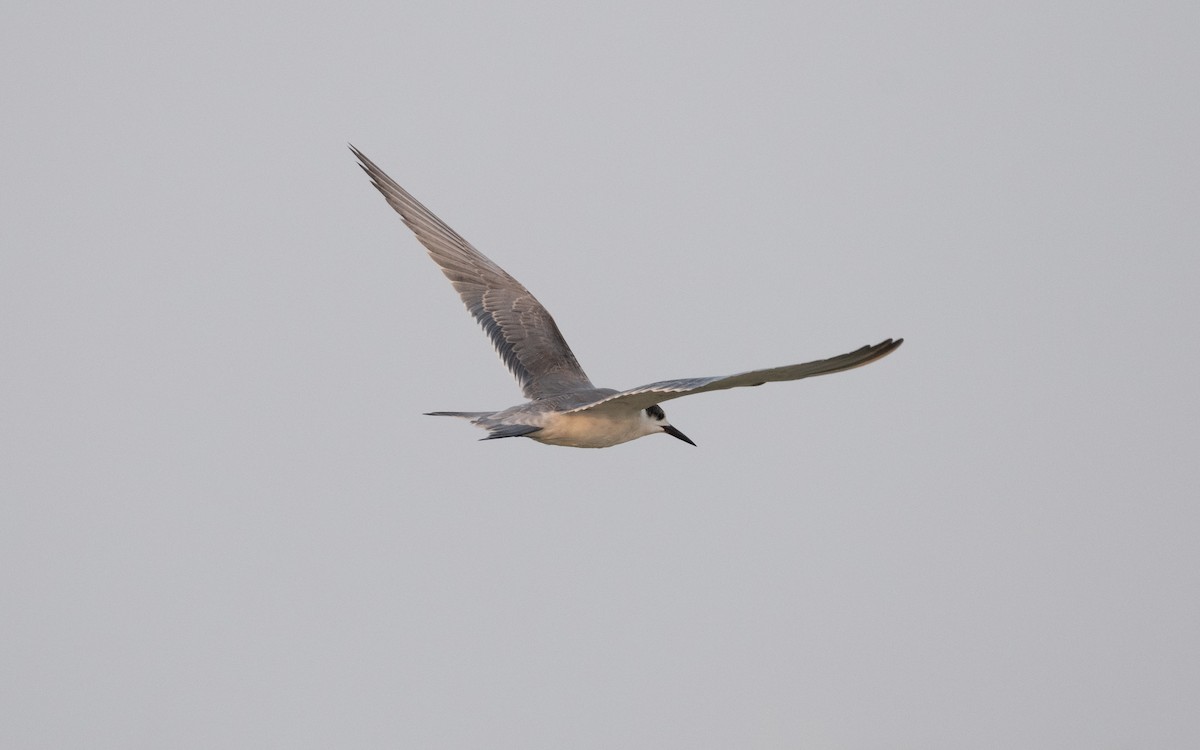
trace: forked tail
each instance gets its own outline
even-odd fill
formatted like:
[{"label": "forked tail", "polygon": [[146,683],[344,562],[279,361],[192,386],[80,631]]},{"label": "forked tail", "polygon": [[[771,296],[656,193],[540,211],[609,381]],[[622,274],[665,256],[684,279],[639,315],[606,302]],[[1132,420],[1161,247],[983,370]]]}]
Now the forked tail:
[{"label": "forked tail", "polygon": [[489,435],[481,440],[486,440],[525,436],[540,430],[540,427],[520,424],[487,423],[484,418],[492,416],[496,412],[461,412],[439,411],[425,414],[429,416],[449,416],[467,419],[477,426],[489,431]]}]

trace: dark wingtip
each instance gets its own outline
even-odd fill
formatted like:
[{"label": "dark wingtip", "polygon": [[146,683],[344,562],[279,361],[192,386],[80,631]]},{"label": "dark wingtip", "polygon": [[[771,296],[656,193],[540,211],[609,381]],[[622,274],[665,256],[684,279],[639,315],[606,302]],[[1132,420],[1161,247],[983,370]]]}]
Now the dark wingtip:
[{"label": "dark wingtip", "polygon": [[381,171],[370,159],[352,144],[347,143],[348,147],[358,160],[358,166],[371,177],[378,187],[378,178],[374,172]]},{"label": "dark wingtip", "polygon": [[891,339],[889,338],[872,347],[865,347],[865,349],[875,349],[876,353],[871,361],[881,358],[891,353],[900,347],[904,342],[904,338]]}]

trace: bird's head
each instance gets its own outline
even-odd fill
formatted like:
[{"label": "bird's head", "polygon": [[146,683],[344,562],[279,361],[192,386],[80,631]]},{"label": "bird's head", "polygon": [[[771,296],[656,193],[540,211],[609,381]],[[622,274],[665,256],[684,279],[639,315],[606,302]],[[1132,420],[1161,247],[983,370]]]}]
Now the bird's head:
[{"label": "bird's head", "polygon": [[681,440],[694,446],[696,445],[694,442],[667,421],[665,413],[661,407],[657,405],[653,405],[643,410],[643,419],[647,424],[648,432],[663,432]]}]

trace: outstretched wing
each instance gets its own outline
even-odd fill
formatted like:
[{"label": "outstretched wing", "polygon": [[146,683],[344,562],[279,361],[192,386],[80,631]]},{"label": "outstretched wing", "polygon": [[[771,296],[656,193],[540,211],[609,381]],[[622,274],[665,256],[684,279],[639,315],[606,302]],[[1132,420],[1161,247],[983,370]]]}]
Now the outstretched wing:
[{"label": "outstretched wing", "polygon": [[755,386],[770,382],[795,380],[849,370],[877,360],[889,354],[903,343],[903,339],[889,339],[875,345],[863,347],[855,351],[824,360],[753,371],[727,376],[705,377],[662,381],[617,393],[574,408],[570,412],[618,410],[623,411],[644,409],[664,401],[698,393],[748,386]]},{"label": "outstretched wing", "polygon": [[397,211],[450,281],[471,313],[484,329],[505,364],[517,380],[527,398],[538,399],[563,393],[593,388],[549,313],[527,289],[448,226],[400,186],[356,148],[350,146],[361,166],[393,209]]}]

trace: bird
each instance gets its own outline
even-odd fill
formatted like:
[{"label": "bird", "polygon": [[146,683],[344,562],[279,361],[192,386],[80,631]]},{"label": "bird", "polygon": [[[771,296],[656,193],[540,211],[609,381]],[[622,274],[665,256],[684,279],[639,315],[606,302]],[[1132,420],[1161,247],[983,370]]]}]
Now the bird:
[{"label": "bird", "polygon": [[377,189],[436,262],[491,341],[502,360],[517,381],[528,401],[499,411],[434,411],[426,415],[464,418],[489,433],[482,440],[525,437],[544,444],[580,448],[606,448],[653,434],[668,434],[695,447],[696,443],[668,421],[660,403],[694,394],[830,374],[856,368],[881,359],[897,349],[904,339],[890,339],[827,359],[721,376],[663,380],[623,391],[593,386],[550,314],[524,286],[434,214],[353,145],[348,146]]}]

